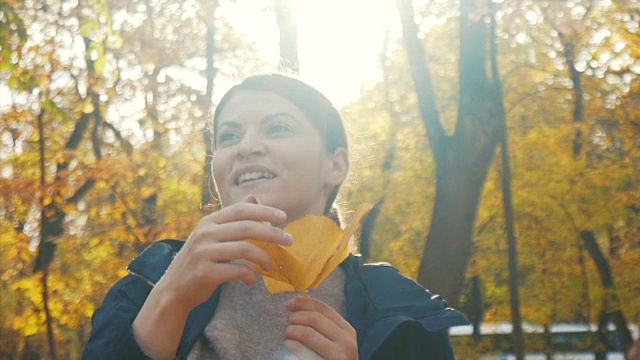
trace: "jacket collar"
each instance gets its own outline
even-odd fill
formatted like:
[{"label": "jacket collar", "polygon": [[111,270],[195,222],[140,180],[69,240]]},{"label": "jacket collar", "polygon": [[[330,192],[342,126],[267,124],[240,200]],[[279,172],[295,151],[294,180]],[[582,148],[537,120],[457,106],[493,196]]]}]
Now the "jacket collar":
[{"label": "jacket collar", "polygon": [[[369,358],[388,336],[404,321],[416,321],[422,324],[427,330],[435,332],[453,326],[469,324],[461,314],[447,306],[446,302],[439,296],[434,296],[417,283],[387,264],[378,264],[364,265],[361,256],[349,255],[340,265],[346,274],[345,293],[347,312],[347,320],[356,330],[361,358]],[[161,279],[173,259],[184,244],[182,240],[163,240],[153,244],[131,261],[127,269],[129,273],[142,279],[153,287]],[[196,341],[213,316],[219,302],[221,287],[218,287],[207,301],[195,307],[190,313],[179,345],[177,358],[185,358]]]}]

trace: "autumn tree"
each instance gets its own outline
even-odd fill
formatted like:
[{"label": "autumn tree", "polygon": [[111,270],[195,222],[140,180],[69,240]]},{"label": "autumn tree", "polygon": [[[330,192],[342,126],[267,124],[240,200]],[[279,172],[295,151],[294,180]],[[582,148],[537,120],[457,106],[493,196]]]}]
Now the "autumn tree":
[{"label": "autumn tree", "polygon": [[484,10],[468,0],[460,2],[459,33],[460,48],[459,65],[459,97],[458,118],[454,134],[448,136],[440,121],[435,98],[436,92],[429,73],[423,44],[419,41],[411,1],[399,1],[399,10],[402,21],[405,45],[420,108],[420,112],[434,157],[436,169],[436,196],[430,227],[422,257],[418,278],[423,285],[448,299],[452,304],[456,304],[464,284],[468,260],[471,255],[472,235],[483,185],[498,141],[498,115],[501,98],[487,75],[488,53],[488,28],[484,20]]},{"label": "autumn tree", "polygon": [[299,71],[298,48],[298,42],[297,5],[296,0],[275,0],[275,9],[279,31],[280,67],[285,71],[289,71],[297,74]]},{"label": "autumn tree", "polygon": [[[634,191],[616,184],[633,184],[635,166],[625,160],[626,156],[634,157],[633,145],[628,144],[626,155],[614,159],[609,156],[594,158],[595,154],[610,153],[611,149],[599,140],[604,128],[620,137],[633,136],[630,128],[614,130],[604,124],[626,122],[619,97],[626,92],[623,78],[630,81],[637,76],[629,69],[616,82],[617,64],[623,64],[631,49],[621,50],[622,43],[631,44],[624,29],[635,21],[628,15],[628,21],[616,29],[610,22],[623,17],[628,10],[595,5],[588,11],[587,4],[534,4],[503,8],[503,38],[510,43],[503,53],[506,106],[509,114],[509,125],[515,138],[511,143],[519,150],[515,153],[514,187],[525,189],[515,194],[521,240],[520,251],[523,255],[521,274],[525,289],[537,284],[536,291],[523,298],[523,313],[526,320],[548,324],[571,319],[589,322],[601,306],[601,292],[593,266],[584,256],[583,240],[579,233],[584,227],[596,230],[596,234],[606,234],[607,223],[629,218],[628,207],[637,201]],[[493,277],[495,264],[482,258],[502,249],[483,233],[476,240],[476,253],[471,272]],[[487,195],[478,222],[489,218],[497,204]],[[633,281],[623,261],[611,266],[622,281]],[[561,35],[557,30],[558,20],[552,17],[563,13],[564,24],[578,27]],[[489,302],[495,302],[504,290],[494,287],[487,293]],[[638,305],[631,301],[625,312],[636,315]],[[603,38],[597,36],[602,27],[616,30]],[[529,49],[526,58],[521,55],[521,60],[511,60],[511,54],[524,53],[523,48]],[[635,235],[628,233],[623,243],[631,245]],[[628,261],[638,255],[632,250],[624,254]],[[572,33],[571,45],[565,41],[568,33]],[[488,189],[493,189],[493,180],[489,178]],[[573,61],[567,61],[566,55],[572,53]],[[596,54],[609,54],[603,58]],[[486,247],[492,242],[491,251]]]},{"label": "autumn tree", "polygon": [[[632,322],[637,322],[640,305],[632,293],[637,293],[639,279],[630,265],[638,261],[637,204],[638,200],[637,135],[635,108],[638,86],[637,48],[638,16],[633,3],[595,4],[585,18],[583,3],[524,3],[515,1],[497,4],[498,63],[503,87],[505,113],[512,159],[514,202],[520,267],[517,274],[522,288],[522,321],[547,326],[564,321],[595,322],[603,305],[604,293],[597,269],[584,249],[580,230],[594,229],[597,241],[609,263],[624,315]],[[347,196],[356,202],[386,197],[371,239],[371,260],[390,260],[411,276],[417,276],[425,238],[430,225],[422,214],[432,217],[436,176],[433,155],[419,114],[417,97],[405,91],[411,75],[397,41],[393,43],[385,64],[391,82],[391,96],[386,96],[382,82],[368,87],[362,99],[346,108],[351,135],[360,142],[356,148],[356,174]],[[507,272],[507,253],[498,168],[492,163],[481,196],[467,277],[482,276],[485,322],[510,320]],[[444,5],[419,3],[415,8],[420,37],[427,50],[426,56],[435,89],[436,107],[446,133],[453,133],[456,124],[458,73],[450,67],[457,61],[456,30],[457,13]],[[577,160],[572,156],[576,127],[573,119],[575,92],[563,53],[564,48],[549,16],[562,12],[564,18],[580,27],[587,25],[591,30],[578,33],[577,62],[584,92],[582,156]],[[385,146],[393,126],[397,129],[395,146],[390,150]],[[394,151],[394,164],[389,170],[382,171],[389,151]],[[396,113],[389,117],[382,98],[392,102]],[[464,305],[470,298],[463,293],[459,301]]]},{"label": "autumn tree", "polygon": [[0,182],[2,293],[3,314],[1,356],[20,357],[40,353],[40,348],[47,349],[41,278],[33,269],[47,271],[51,331],[58,358],[78,358],[90,328],[89,318],[109,287],[126,273],[126,263],[151,242],[163,238],[185,238],[201,217],[198,207],[202,194],[200,164],[204,163],[202,135],[211,101],[214,63],[211,54],[214,46],[221,55],[215,67],[225,69],[221,78],[233,78],[247,67],[253,67],[250,43],[246,45],[225,19],[212,20],[215,8],[207,1],[205,11],[199,11],[201,4],[194,2],[183,6],[167,1],[153,3],[120,1],[75,4],[54,1],[45,3],[2,3],[2,13],[10,27],[2,35],[2,66],[0,70],[0,88],[2,92]]},{"label": "autumn tree", "polygon": [[[185,238],[200,219],[199,203],[216,202],[210,195],[203,139],[208,108],[230,81],[262,67],[253,44],[234,30],[235,1],[136,1],[75,2],[57,1],[0,2],[0,306],[0,358],[48,357],[41,274],[32,272],[41,247],[40,267],[48,263],[48,288],[51,325],[58,358],[78,358],[90,328],[89,318],[109,287],[122,275],[129,260],[152,241],[163,238]],[[618,308],[631,324],[640,321],[639,233],[637,225],[640,218],[639,164],[640,94],[637,2],[525,2],[513,0],[496,3],[497,53],[513,174],[513,202],[520,267],[523,321],[548,326],[565,321],[596,322],[601,312]],[[425,125],[403,44],[404,39],[391,25],[380,61],[382,81],[365,85],[362,97],[342,109],[353,149],[353,174],[343,190],[345,207],[355,209],[359,202],[380,202],[379,213],[370,237],[369,256],[372,261],[389,261],[410,276],[417,277],[437,207],[442,210],[442,173],[451,177],[452,187],[474,192],[470,171],[451,166],[478,144],[468,130],[478,118],[487,121],[485,144],[494,143],[494,126],[474,97],[487,96],[486,106],[491,109],[493,92],[488,82],[497,71],[488,72],[486,26],[474,15],[484,15],[484,10],[473,11],[461,20],[457,3],[416,1],[413,8],[417,43],[427,49],[423,62],[433,85],[432,98],[441,129],[431,133]],[[466,277],[481,276],[485,322],[510,321],[505,233],[498,162],[488,165],[475,225],[463,230],[451,224],[445,234],[473,233]],[[618,302],[613,299],[580,234],[590,230],[609,270]],[[572,79],[566,52],[569,39],[573,46],[573,65],[580,78],[580,88]],[[481,353],[483,342],[455,350],[461,356]],[[40,223],[45,220],[61,234],[42,238]],[[582,121],[574,121],[578,89],[582,89]],[[275,9],[269,5],[260,10],[272,19],[274,32],[278,27]],[[581,129],[581,151],[574,157],[576,129]],[[457,68],[462,54],[471,67]],[[461,306],[470,300],[468,293],[457,298]],[[471,35],[460,23],[478,28]],[[473,117],[463,117],[466,110],[476,109]],[[488,153],[471,154],[484,160]],[[445,140],[430,139],[439,132]],[[453,215],[468,218],[472,212]]]}]

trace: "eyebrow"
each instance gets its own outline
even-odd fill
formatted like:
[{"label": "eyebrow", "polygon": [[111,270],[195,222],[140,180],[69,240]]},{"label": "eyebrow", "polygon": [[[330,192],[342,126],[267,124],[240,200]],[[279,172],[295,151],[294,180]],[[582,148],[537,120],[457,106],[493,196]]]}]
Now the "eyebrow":
[{"label": "eyebrow", "polygon": [[[287,117],[297,122],[301,120],[287,112],[275,112],[277,113],[273,113],[269,114],[263,118],[260,122],[262,124],[266,123],[274,118],[281,116]],[[239,122],[235,121],[226,121],[219,124],[218,127],[219,128],[226,126],[234,128],[240,128],[241,124]]]}]

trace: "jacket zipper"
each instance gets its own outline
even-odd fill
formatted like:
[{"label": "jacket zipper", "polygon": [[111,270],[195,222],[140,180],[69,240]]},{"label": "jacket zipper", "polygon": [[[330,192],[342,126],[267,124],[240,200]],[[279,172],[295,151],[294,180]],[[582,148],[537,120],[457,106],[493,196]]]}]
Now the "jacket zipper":
[{"label": "jacket zipper", "polygon": [[133,271],[129,269],[127,269],[127,270],[129,274],[139,278],[141,279],[151,286],[152,288],[155,287],[156,283],[153,282],[153,281],[146,277]]}]

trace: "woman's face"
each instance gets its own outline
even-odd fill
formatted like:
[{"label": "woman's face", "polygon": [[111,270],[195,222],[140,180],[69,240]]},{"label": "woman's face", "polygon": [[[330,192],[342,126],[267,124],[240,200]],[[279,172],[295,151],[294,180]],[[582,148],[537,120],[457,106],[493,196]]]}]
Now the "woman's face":
[{"label": "woman's face", "polygon": [[244,90],[234,95],[220,112],[215,133],[216,149],[212,164],[214,178],[223,207],[242,201],[249,195],[255,196],[261,204],[270,206],[286,211],[289,222],[310,213],[322,215],[330,191],[343,181],[349,166],[345,149],[339,149],[333,154],[327,154],[322,140],[318,132],[304,113],[292,103],[283,97],[271,92]]}]

